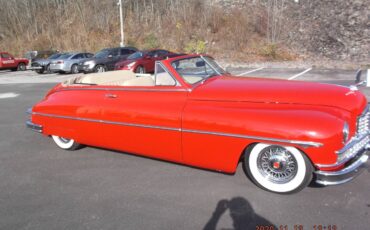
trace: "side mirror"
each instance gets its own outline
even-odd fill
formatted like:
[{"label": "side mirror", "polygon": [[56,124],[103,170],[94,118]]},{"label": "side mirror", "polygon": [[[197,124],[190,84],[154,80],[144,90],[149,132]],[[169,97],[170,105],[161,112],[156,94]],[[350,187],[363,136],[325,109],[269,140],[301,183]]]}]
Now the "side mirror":
[{"label": "side mirror", "polygon": [[147,55],[143,58],[147,60],[151,59],[151,56]]}]

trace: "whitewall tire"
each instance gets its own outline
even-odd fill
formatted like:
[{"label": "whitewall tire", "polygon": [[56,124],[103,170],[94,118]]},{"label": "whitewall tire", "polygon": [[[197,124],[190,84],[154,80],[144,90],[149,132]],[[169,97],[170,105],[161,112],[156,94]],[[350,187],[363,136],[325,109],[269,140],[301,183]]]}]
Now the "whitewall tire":
[{"label": "whitewall tire", "polygon": [[81,147],[81,145],[72,139],[69,139],[57,136],[52,135],[52,139],[53,139],[57,146],[65,150],[75,150]]},{"label": "whitewall tire", "polygon": [[244,166],[248,175],[253,181],[255,184],[264,189],[272,192],[285,194],[294,193],[299,191],[306,187],[311,182],[313,173],[313,168],[311,163],[308,159],[306,155],[296,148],[289,146],[273,145],[269,144],[259,143],[254,146],[249,152],[245,154],[244,161]]}]

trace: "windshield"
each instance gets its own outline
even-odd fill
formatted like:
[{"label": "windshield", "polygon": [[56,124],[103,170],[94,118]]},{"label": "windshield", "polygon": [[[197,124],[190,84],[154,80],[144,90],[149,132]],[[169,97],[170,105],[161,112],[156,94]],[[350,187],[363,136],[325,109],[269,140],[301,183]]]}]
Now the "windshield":
[{"label": "windshield", "polygon": [[67,59],[73,55],[69,53],[66,53],[61,55],[57,58],[60,59]]},{"label": "windshield", "polygon": [[103,50],[102,50],[97,53],[96,53],[94,57],[97,58],[104,58],[108,57],[109,53],[110,55],[110,50],[105,49]]},{"label": "windshield", "polygon": [[190,84],[194,84],[207,79],[214,76],[219,76],[224,74],[228,74],[221,66],[217,64],[213,58],[205,56],[206,57],[200,56],[196,56],[198,57],[194,57],[183,59],[177,60],[171,63],[172,65],[179,74],[186,82]]},{"label": "windshield", "polygon": [[55,54],[54,54],[48,57],[50,58],[47,59],[56,59],[62,55],[63,54],[57,53]]},{"label": "windshield", "polygon": [[139,51],[134,53],[130,55],[129,55],[127,59],[130,60],[136,59],[140,58],[144,56],[144,53]]}]

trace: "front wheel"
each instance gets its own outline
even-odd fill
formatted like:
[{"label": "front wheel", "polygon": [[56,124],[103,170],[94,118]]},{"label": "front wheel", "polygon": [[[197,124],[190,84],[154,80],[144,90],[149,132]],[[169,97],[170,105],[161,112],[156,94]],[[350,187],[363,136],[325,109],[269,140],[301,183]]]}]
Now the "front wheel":
[{"label": "front wheel", "polygon": [[94,72],[99,73],[106,72],[106,68],[102,65],[97,65],[95,68]]},{"label": "front wheel", "polygon": [[144,67],[142,66],[138,66],[136,70],[135,69],[135,73],[144,74],[146,73],[146,71]]},{"label": "front wheel", "polygon": [[69,151],[80,149],[78,148],[82,147],[81,144],[78,143],[72,139],[65,138],[58,136],[54,136],[53,134],[52,138],[58,147],[59,147],[65,150],[71,150]]},{"label": "front wheel", "polygon": [[311,163],[305,154],[304,154],[296,148],[288,146],[275,145],[259,143],[252,148],[249,154],[247,152],[244,158],[244,166],[248,175],[256,185],[266,190],[277,193],[286,194],[294,193],[299,191],[306,187],[311,182],[313,173],[313,168]]},{"label": "front wheel", "polygon": [[26,64],[24,63],[19,63],[17,67],[17,70],[20,71],[25,71],[26,69]]}]

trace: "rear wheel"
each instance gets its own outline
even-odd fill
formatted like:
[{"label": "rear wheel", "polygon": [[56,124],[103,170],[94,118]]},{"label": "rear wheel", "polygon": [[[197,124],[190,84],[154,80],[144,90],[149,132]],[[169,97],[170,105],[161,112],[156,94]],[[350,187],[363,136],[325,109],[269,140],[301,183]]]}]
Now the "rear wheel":
[{"label": "rear wheel", "polygon": [[26,69],[26,64],[24,63],[19,63],[17,67],[17,70],[20,71],[25,71]]},{"label": "rear wheel", "polygon": [[80,144],[76,142],[72,139],[65,138],[53,135],[52,137],[57,146],[65,150],[70,150],[70,151],[79,149],[81,146],[82,148],[81,144]]},{"label": "rear wheel", "polygon": [[311,182],[313,173],[313,166],[304,153],[293,147],[287,146],[275,145],[259,143],[252,148],[249,154],[247,152],[244,158],[244,166],[249,177],[252,179],[255,184],[264,189],[272,192],[286,194],[298,192],[307,186]]},{"label": "rear wheel", "polygon": [[71,73],[74,74],[75,74],[79,73],[78,66],[77,64],[73,64],[71,68]]}]

